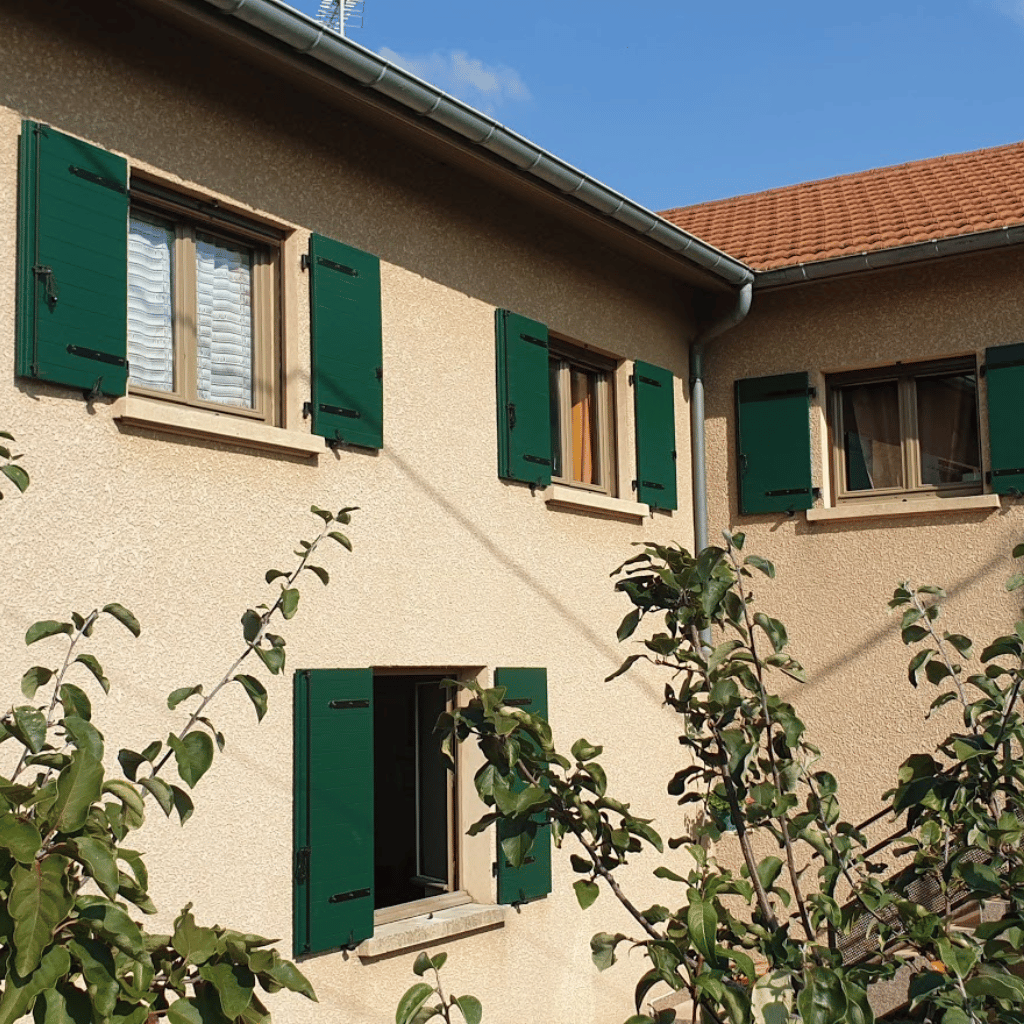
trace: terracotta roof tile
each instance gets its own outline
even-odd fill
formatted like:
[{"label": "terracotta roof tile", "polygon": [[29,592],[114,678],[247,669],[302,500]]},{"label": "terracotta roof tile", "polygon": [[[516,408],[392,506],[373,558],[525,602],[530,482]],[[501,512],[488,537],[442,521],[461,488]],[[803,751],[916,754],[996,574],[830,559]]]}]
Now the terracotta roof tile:
[{"label": "terracotta roof tile", "polygon": [[662,217],[760,271],[1024,224],[1024,142],[1020,143],[887,167],[664,211]]}]

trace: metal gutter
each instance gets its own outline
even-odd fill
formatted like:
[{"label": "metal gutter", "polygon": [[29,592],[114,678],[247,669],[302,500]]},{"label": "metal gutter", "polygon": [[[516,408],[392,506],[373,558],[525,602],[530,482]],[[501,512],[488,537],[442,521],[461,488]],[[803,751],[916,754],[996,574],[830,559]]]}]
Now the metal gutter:
[{"label": "metal gutter", "polygon": [[279,0],[204,0],[208,4],[252,26],[305,55],[447,129],[566,195],[579,201],[732,286],[740,287],[754,280],[753,272],[743,263],[718,250],[587,175],[480,112],[329,29]]},{"label": "metal gutter", "polygon": [[758,290],[827,279],[867,271],[907,265],[950,256],[1024,244],[1024,225],[1010,227],[941,239],[821,261],[800,264],[771,270],[754,272]]}]

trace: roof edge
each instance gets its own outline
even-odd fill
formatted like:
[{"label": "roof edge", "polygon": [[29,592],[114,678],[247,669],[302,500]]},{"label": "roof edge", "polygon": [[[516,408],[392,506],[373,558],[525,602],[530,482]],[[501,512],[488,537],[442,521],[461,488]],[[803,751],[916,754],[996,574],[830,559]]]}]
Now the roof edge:
[{"label": "roof edge", "polygon": [[464,138],[569,199],[576,199],[597,212],[730,285],[739,287],[754,280],[754,273],[747,265],[719,250],[579,170],[482,113],[331,30],[279,0],[203,0],[208,4],[275,38],[298,53],[309,56],[362,87],[371,89]]},{"label": "roof edge", "polygon": [[773,288],[833,278],[862,272],[912,264],[943,257],[1024,244],[1024,224],[1008,227],[916,243],[910,245],[877,250],[821,261],[804,263],[763,271],[755,271],[755,288]]}]

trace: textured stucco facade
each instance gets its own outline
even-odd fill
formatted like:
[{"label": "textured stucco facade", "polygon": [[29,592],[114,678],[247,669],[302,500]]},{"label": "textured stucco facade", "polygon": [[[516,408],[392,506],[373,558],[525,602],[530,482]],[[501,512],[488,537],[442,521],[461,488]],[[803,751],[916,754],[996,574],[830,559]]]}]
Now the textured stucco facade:
[{"label": "textured stucco facade", "polygon": [[[0,426],[15,433],[33,482],[25,496],[3,501],[2,652],[11,689],[24,669],[54,653],[21,645],[28,624],[116,600],[134,610],[144,629],[135,642],[114,624],[97,631],[94,644],[112,682],[110,699],[94,701],[111,760],[120,745],[137,749],[183,722],[163,701],[174,687],[214,682],[240,650],[239,615],[272,592],[261,579],[266,568],[289,566],[295,541],[315,532],[308,506],[360,506],[350,531],[355,553],[336,548],[322,558],[333,582],[304,586],[298,617],[285,625],[289,671],[269,681],[271,711],[260,726],[241,690],[225,692],[210,711],[228,746],[195,791],[197,811],[182,830],[153,807],[137,845],[148,854],[154,900],[166,919],[190,899],[199,918],[290,941],[292,874],[292,670],[305,667],[444,668],[489,681],[496,665],[544,666],[548,670],[550,718],[560,745],[582,736],[604,743],[613,790],[676,835],[678,810],[660,785],[676,768],[673,723],[660,706],[662,684],[652,667],[603,684],[625,654],[614,638],[625,607],[607,576],[644,539],[690,543],[686,361],[696,293],[673,276],[645,266],[508,193],[447,165],[126,2],[51,5],[0,4],[0,240]],[[301,411],[309,390],[309,296],[300,258],[315,230],[379,255],[382,263],[385,447],[380,453],[323,449],[315,456],[234,442],[224,424],[173,432],[120,418],[118,403],[14,376],[18,137],[27,117],[126,156],[133,171],[264,220],[286,232],[281,251],[282,431],[309,437]],[[628,501],[634,465],[629,366],[639,358],[675,373],[680,510],[651,516],[612,516],[548,505],[543,494],[496,478],[494,309],[498,306],[539,319],[560,335],[616,356],[618,495]],[[626,963],[600,976],[591,964],[588,939],[597,930],[630,930],[607,897],[584,915],[575,903],[567,857],[555,854],[552,896],[506,914],[501,928],[436,943],[450,952],[447,986],[482,997],[487,1020],[600,1024],[627,1016],[638,965]],[[370,960],[338,951],[303,960],[320,1000],[316,1006],[284,993],[270,1000],[276,1020],[342,1023],[389,1019],[411,978],[412,950]],[[478,903],[493,904],[493,835],[461,840],[462,883]],[[478,815],[467,756],[459,796],[462,830]],[[640,857],[633,873],[643,903],[654,862]]]},{"label": "textured stucco facade", "polygon": [[[986,347],[1019,342],[1024,324],[1024,309],[1017,286],[1024,263],[1020,250],[1003,250],[774,290],[756,291],[748,319],[714,344],[707,358],[708,423],[712,537],[722,526],[747,533],[746,548],[776,562],[779,579],[757,585],[761,607],[787,624],[794,655],[804,663],[810,680],[806,686],[787,680],[781,688],[809,724],[809,738],[823,749],[824,764],[839,777],[845,818],[856,823],[877,812],[881,793],[893,785],[897,766],[913,751],[928,751],[956,725],[952,704],[926,721],[927,708],[937,693],[929,683],[912,690],[906,676],[911,651],[900,642],[899,621],[885,605],[900,580],[943,585],[950,594],[941,624],[985,642],[1012,629],[1020,604],[1003,587],[1014,569],[1009,552],[1020,539],[1022,512],[1014,498],[988,499],[995,507],[966,507],[980,499],[939,499],[926,503],[943,511],[915,512],[913,501],[890,503],[872,518],[845,519],[809,514],[742,515],[738,503],[734,382],[741,378],[807,371],[816,394],[811,401],[812,482],[823,491],[815,503],[817,510],[832,505],[827,448],[827,374],[942,358],[977,355],[980,366]],[[980,388],[981,422],[986,423],[984,377]]]}]

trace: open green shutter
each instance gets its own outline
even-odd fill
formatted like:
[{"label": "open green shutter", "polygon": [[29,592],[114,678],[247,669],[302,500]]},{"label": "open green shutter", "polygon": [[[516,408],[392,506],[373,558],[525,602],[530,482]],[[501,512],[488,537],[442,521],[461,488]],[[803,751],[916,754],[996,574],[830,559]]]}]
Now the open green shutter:
[{"label": "open green shutter", "polygon": [[496,369],[498,406],[497,410],[499,473],[501,478],[542,486],[550,485],[552,455],[548,331],[544,324],[499,308],[496,312]]},{"label": "open green shutter", "polygon": [[674,392],[674,377],[669,371],[638,360],[634,365],[634,398],[636,425],[637,467],[637,500],[658,509],[673,510],[677,508],[676,456]]},{"label": "open green shutter", "polygon": [[[518,834],[514,826],[506,821],[499,821],[497,832],[497,880],[498,902],[502,904],[522,903],[545,897],[551,890],[551,845],[550,826],[545,823],[542,815],[537,815],[528,827],[535,832],[533,846],[525,863],[516,869],[510,865],[502,850],[501,842]],[[505,688],[505,702],[547,719],[547,674],[544,668],[499,668],[495,670],[494,684]]]},{"label": "open green shutter", "polygon": [[333,441],[378,449],[383,446],[382,421],[383,406],[382,331],[380,265],[379,258],[315,233],[310,238],[309,262],[311,306],[312,432]]},{"label": "open green shutter", "polygon": [[373,745],[373,682],[371,669],[301,670],[294,677],[294,834],[293,938],[295,955],[355,944],[373,934],[374,894]]},{"label": "open green shutter", "polygon": [[115,396],[125,394],[127,379],[127,227],[128,219],[127,162],[120,157],[30,120],[22,123],[20,155],[18,253],[17,371],[20,375]]},{"label": "open green shutter", "polygon": [[1024,395],[1024,343],[986,348],[985,365],[992,492],[1000,494],[1024,491],[1024,417],[1021,412]]},{"label": "open green shutter", "polygon": [[736,381],[736,393],[740,512],[746,514],[803,510],[811,508],[814,500],[810,448],[810,391],[808,374],[801,372]]}]

